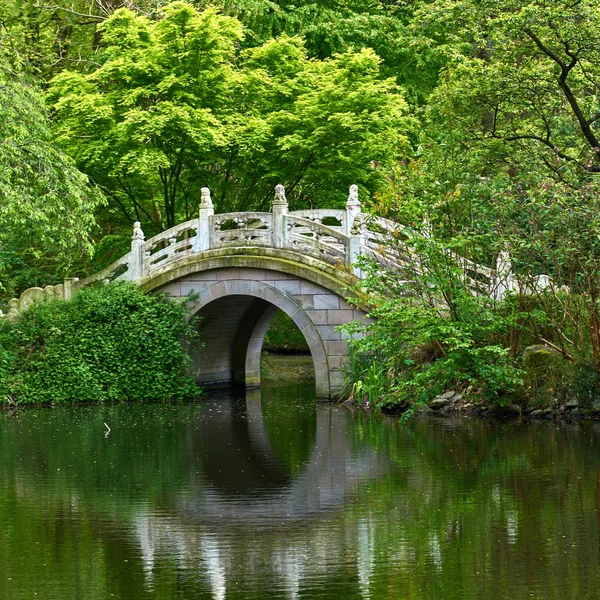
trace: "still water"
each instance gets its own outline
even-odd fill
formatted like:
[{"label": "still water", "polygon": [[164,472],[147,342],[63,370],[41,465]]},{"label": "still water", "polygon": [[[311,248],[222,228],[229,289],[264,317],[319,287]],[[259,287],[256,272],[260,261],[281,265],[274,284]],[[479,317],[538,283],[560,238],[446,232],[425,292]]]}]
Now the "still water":
[{"label": "still water", "polygon": [[217,395],[197,404],[59,408],[0,413],[0,600],[137,599],[437,599],[600,599],[600,425],[593,423],[568,424],[503,422],[469,419],[422,418],[403,426],[396,419],[352,412],[340,406],[316,405],[311,382],[270,387],[240,399]]}]

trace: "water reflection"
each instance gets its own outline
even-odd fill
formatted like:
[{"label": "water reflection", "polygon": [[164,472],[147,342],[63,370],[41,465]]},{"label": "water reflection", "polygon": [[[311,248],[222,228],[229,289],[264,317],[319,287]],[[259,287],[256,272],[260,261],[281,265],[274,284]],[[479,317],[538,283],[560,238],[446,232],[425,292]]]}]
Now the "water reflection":
[{"label": "water reflection", "polygon": [[221,518],[227,526],[252,529],[285,526],[294,522],[302,522],[344,504],[345,498],[363,481],[381,473],[383,463],[370,448],[356,454],[353,441],[346,428],[347,412],[311,402],[291,407],[298,412],[295,419],[286,418],[286,410],[279,403],[279,418],[275,418],[272,398],[267,398],[263,406],[259,390],[242,398],[219,398],[209,404],[209,409],[198,414],[194,450],[202,459],[202,480],[197,482],[186,496],[177,498],[177,512],[187,518],[207,524]]},{"label": "water reflection", "polygon": [[[166,599],[351,598],[600,598],[600,429],[597,424],[557,425],[550,423],[490,423],[480,420],[421,420],[402,428],[397,421],[316,404],[309,384],[306,393],[300,388],[265,390],[262,396],[223,397],[193,405],[120,406],[33,410],[0,417],[0,598]],[[113,429],[106,439],[104,422]]]}]

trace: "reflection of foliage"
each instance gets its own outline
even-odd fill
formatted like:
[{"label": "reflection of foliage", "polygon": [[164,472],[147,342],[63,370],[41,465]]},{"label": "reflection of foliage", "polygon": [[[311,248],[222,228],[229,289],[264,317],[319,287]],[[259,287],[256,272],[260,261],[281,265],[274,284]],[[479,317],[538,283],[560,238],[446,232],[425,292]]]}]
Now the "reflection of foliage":
[{"label": "reflection of foliage", "polygon": [[[600,441],[599,431],[591,426],[560,427],[547,423],[521,424],[513,421],[504,424],[477,419],[459,421],[430,419],[412,420],[408,426],[377,416],[356,415],[353,430],[357,451],[371,446],[395,463],[394,475],[370,481],[361,491],[352,511],[356,518],[369,514],[375,542],[373,551],[383,564],[393,564],[402,548],[402,570],[386,569],[379,582],[379,597],[385,597],[385,590],[414,588],[404,598],[462,598],[466,590],[477,590],[477,597],[522,597],[522,590],[535,580],[545,598],[586,597],[573,593],[583,572],[598,584],[600,580],[595,564],[598,557],[597,499],[600,489],[597,476]],[[566,567],[571,563],[577,564],[580,571]]]},{"label": "reflection of foliage", "polygon": [[304,466],[311,454],[316,434],[316,403],[312,400],[306,400],[314,394],[314,382],[310,381],[288,385],[263,389],[261,402],[262,406],[263,422],[267,432],[271,449],[277,458],[292,475],[298,474]]},{"label": "reflection of foliage", "polygon": [[279,311],[274,317],[272,322],[265,336],[263,348],[264,350],[273,352],[308,353],[309,351],[305,338],[290,317],[282,311]]},{"label": "reflection of foliage", "polygon": [[[543,598],[593,598],[600,583],[597,511],[600,432],[592,423],[564,427],[548,423],[488,422],[480,419],[446,420],[442,419],[412,420],[406,427],[380,415],[348,414],[344,433],[350,443],[350,465],[354,473],[366,457],[368,466],[355,496],[346,496],[346,504],[287,530],[235,526],[225,518],[205,528],[208,538],[227,545],[229,578],[248,586],[259,580],[262,590],[234,589],[233,598],[263,598],[266,590],[281,586],[277,560],[285,552],[301,557],[305,568],[302,583],[307,597],[326,598],[329,591],[343,589],[349,598],[361,597],[360,584],[368,577],[372,598],[397,598],[398,589],[408,599],[484,597],[522,599],[533,586]],[[197,569],[200,531],[187,507],[206,490],[203,456],[198,451],[198,418],[208,418],[217,405],[137,405],[24,410],[16,418],[0,413],[0,563],[13,579],[0,578],[0,598],[30,598],[38,588],[69,590],[86,584],[86,597],[174,598],[181,566],[176,561],[173,539],[185,545],[191,568],[186,579],[187,597],[209,597],[205,569]],[[289,455],[286,465],[307,458],[297,451],[314,433],[314,411],[328,408],[295,401],[293,392],[280,390],[262,397],[272,447],[284,448],[284,435],[295,437],[296,459]],[[148,591],[137,527],[146,525],[162,528],[165,540],[150,536],[157,549],[153,594]],[[113,428],[105,440],[103,421]],[[212,431],[217,439],[222,422]]]}]

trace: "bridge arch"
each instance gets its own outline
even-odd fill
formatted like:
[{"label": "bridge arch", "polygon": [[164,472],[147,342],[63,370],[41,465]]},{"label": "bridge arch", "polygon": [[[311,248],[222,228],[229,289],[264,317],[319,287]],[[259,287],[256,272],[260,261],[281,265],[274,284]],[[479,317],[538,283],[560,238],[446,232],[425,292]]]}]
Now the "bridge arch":
[{"label": "bridge arch", "polygon": [[[277,310],[281,310],[291,318],[303,335],[309,347],[314,367],[317,397],[330,398],[331,389],[326,348],[314,323],[297,302],[278,288],[261,281],[232,278],[241,274],[229,271],[229,278],[215,281],[199,293],[192,306],[192,313],[199,315],[203,347],[196,350],[192,356],[200,370],[199,383],[218,383],[223,382],[255,387],[260,384],[260,356],[265,335]],[[218,273],[221,277],[228,275],[226,270]],[[245,277],[254,273],[244,273]]]},{"label": "bridge arch", "polygon": [[285,249],[246,247],[215,249],[196,254],[185,255],[155,271],[139,283],[142,289],[182,299],[192,293],[196,298],[191,306],[192,312],[200,317],[200,335],[202,347],[190,348],[198,383],[205,385],[228,383],[251,388],[260,385],[260,357],[264,336],[277,310],[281,310],[293,320],[305,338],[310,350],[314,367],[317,399],[339,398],[343,390],[343,366],[347,359],[348,346],[344,335],[337,330],[338,325],[366,318],[364,312],[349,305],[344,298],[349,286],[357,280],[343,265],[334,265],[316,257]]},{"label": "bridge arch", "polygon": [[198,217],[177,225],[146,240],[139,222],[134,223],[130,252],[97,273],[84,279],[68,278],[59,286],[32,289],[9,302],[8,318],[16,318],[32,299],[45,302],[71,298],[78,290],[95,283],[123,280],[134,282],[147,292],[163,292],[175,298],[189,298],[190,291],[198,295],[194,310],[203,317],[203,340],[208,350],[201,361],[201,348],[190,348],[200,372],[199,381],[205,383],[224,381],[256,386],[260,378],[260,352],[265,333],[276,309],[286,312],[299,327],[309,346],[315,367],[318,398],[338,397],[343,389],[342,369],[348,354],[348,343],[336,326],[355,320],[366,320],[366,314],[345,302],[348,289],[363,277],[358,256],[374,258],[385,268],[399,269],[405,257],[387,242],[396,238],[402,227],[384,219],[361,214],[357,186],[351,186],[346,209],[311,209],[289,212],[283,186],[277,185],[270,212],[247,212],[215,214],[209,188],[203,188]]}]

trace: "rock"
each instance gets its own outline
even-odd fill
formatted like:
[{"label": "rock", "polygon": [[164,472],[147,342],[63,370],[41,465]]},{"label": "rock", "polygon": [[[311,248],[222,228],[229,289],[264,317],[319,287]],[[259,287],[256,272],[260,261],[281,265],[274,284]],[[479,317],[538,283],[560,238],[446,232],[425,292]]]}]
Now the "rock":
[{"label": "rock", "polygon": [[414,409],[414,414],[423,414],[433,412],[432,408],[429,406],[425,404],[420,404]]},{"label": "rock", "polygon": [[574,410],[579,408],[579,403],[577,399],[569,399],[565,404],[565,408],[568,410]]},{"label": "rock", "polygon": [[442,394],[433,399],[429,404],[430,408],[434,410],[440,410],[446,407],[451,404],[455,401],[456,396],[463,397],[460,395],[453,391],[449,391]]},{"label": "rock", "polygon": [[547,408],[542,411],[541,418],[548,420],[551,420],[555,418],[556,414],[555,410],[551,408]]},{"label": "rock", "polygon": [[536,409],[531,412],[531,416],[534,417],[541,417],[544,411],[541,409]]},{"label": "rock", "polygon": [[440,410],[452,402],[448,399],[436,398],[435,399],[431,401],[429,405],[432,410]]},{"label": "rock", "polygon": [[522,413],[521,407],[517,405],[512,403],[508,403],[498,408],[498,412],[502,414],[511,415],[517,415]]},{"label": "rock", "polygon": [[591,409],[594,412],[600,412],[600,399],[596,399],[598,400],[594,400],[592,404]]},{"label": "rock", "polygon": [[544,370],[553,365],[557,362],[563,359],[562,354],[557,350],[545,345],[533,345],[525,348],[522,355],[523,365],[525,369],[537,371]]}]

